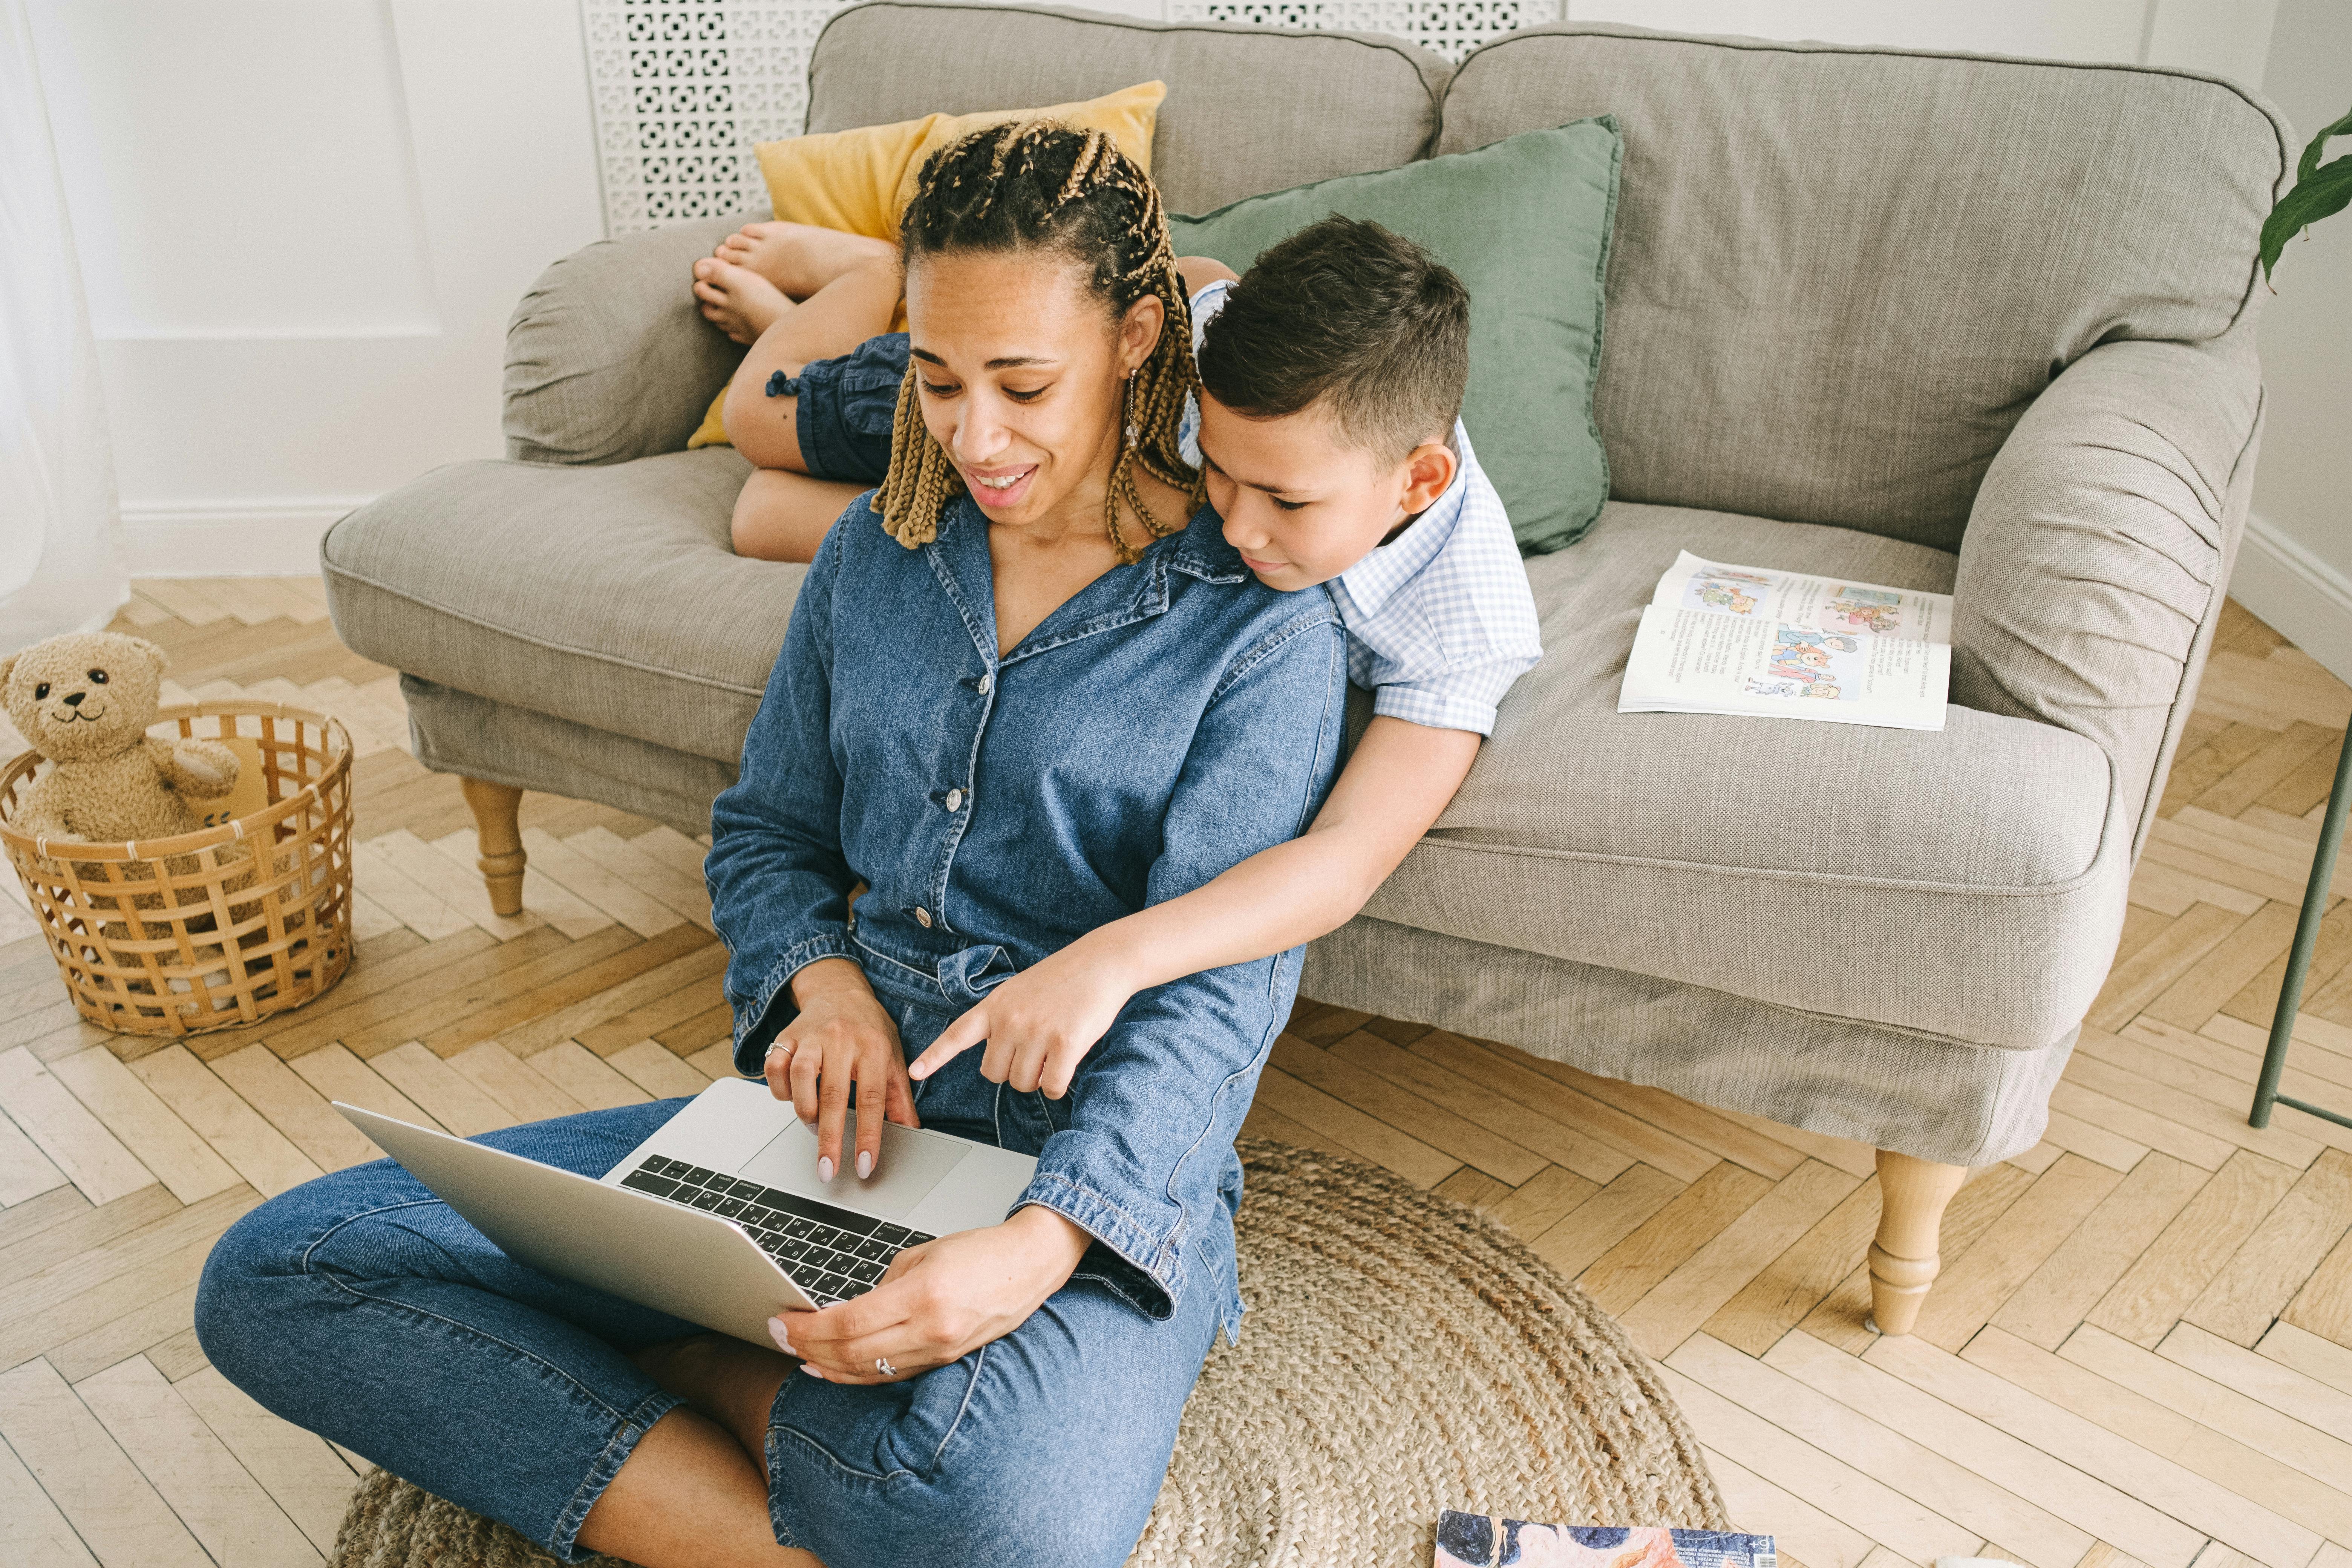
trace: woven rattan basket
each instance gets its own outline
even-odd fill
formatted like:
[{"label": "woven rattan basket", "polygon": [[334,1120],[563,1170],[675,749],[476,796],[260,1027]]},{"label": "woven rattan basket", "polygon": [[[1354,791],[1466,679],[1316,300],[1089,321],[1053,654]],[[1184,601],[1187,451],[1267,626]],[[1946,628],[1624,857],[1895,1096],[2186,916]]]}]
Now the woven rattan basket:
[{"label": "woven rattan basket", "polygon": [[89,1021],[121,1034],[178,1036],[251,1024],[311,999],[331,986],[352,962],[352,741],[340,722],[311,711],[267,701],[201,701],[163,710],[148,732],[216,740],[244,737],[257,748],[268,805],[229,823],[166,839],[124,844],[39,842],[10,825],[41,758],[26,752],[0,773],[0,842],[21,879],[77,1009]]}]

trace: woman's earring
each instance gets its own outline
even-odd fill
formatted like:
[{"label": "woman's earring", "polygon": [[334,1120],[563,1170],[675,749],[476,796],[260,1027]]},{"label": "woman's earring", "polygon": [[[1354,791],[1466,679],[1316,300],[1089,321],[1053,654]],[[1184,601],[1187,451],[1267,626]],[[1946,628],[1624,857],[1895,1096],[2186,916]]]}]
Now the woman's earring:
[{"label": "woman's earring", "polygon": [[1130,448],[1139,446],[1139,435],[1135,414],[1135,381],[1131,371],[1125,379],[1125,444]]}]

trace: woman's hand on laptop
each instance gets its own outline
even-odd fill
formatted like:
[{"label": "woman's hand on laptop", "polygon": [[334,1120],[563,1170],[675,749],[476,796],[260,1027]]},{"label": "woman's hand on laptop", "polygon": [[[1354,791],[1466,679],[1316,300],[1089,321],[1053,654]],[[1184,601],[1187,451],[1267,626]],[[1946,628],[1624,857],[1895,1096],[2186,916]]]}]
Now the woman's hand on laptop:
[{"label": "woman's hand on laptop", "polygon": [[802,968],[790,982],[799,1012],[767,1050],[763,1073],[777,1099],[792,1100],[802,1121],[816,1124],[819,1146],[818,1179],[828,1183],[844,1163],[843,1127],[854,1084],[858,1112],[856,1144],[850,1160],[861,1179],[872,1174],[878,1161],[882,1124],[885,1119],[919,1127],[897,1027],[853,960],[827,957]]},{"label": "woman's hand on laptop", "polygon": [[955,1361],[1015,1330],[1069,1279],[1092,1237],[1052,1209],[1032,1204],[995,1226],[951,1234],[900,1252],[874,1290],[818,1312],[782,1312],[769,1323],[779,1346],[802,1359],[803,1372],[826,1381],[863,1384],[899,1381]]},{"label": "woman's hand on laptop", "polygon": [[984,1078],[1024,1093],[1041,1090],[1051,1100],[1064,1097],[1084,1057],[1108,1029],[1137,988],[1124,964],[1081,939],[996,984],[979,1004],[963,1013],[908,1067],[911,1077],[920,1080],[973,1045],[986,1044],[980,1071]]}]

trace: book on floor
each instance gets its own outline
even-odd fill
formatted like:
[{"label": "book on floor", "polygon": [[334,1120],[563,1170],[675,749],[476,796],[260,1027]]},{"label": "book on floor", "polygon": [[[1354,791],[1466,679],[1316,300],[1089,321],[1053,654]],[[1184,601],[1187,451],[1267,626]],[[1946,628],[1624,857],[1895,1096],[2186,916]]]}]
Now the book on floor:
[{"label": "book on floor", "polygon": [[1777,1554],[1772,1535],[1654,1527],[1573,1527],[1522,1521],[1445,1510],[1440,1518],[1433,1568],[1777,1568]]},{"label": "book on floor", "polygon": [[1828,576],[1705,562],[1685,551],[1661,580],[1641,619],[1622,687],[1618,711],[1704,713],[1790,718],[1933,731],[1943,729],[1949,679],[1953,601],[1950,595],[1855,583]]}]

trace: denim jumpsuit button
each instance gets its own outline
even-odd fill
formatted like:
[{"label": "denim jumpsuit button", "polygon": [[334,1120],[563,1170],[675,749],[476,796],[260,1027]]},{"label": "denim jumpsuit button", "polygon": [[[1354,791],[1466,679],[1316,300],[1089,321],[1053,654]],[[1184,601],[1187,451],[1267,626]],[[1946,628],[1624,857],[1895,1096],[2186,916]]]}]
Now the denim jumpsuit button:
[{"label": "denim jumpsuit button", "polygon": [[932,918],[927,910],[918,906],[912,911],[913,917],[920,927],[929,929],[933,923]]},{"label": "denim jumpsuit button", "polygon": [[946,809],[951,813],[959,811],[964,798],[963,791],[960,788],[952,788],[947,792],[944,803]]},{"label": "denim jumpsuit button", "polygon": [[985,672],[979,678],[976,688],[977,691],[983,696],[989,693],[992,686],[992,674]]}]

